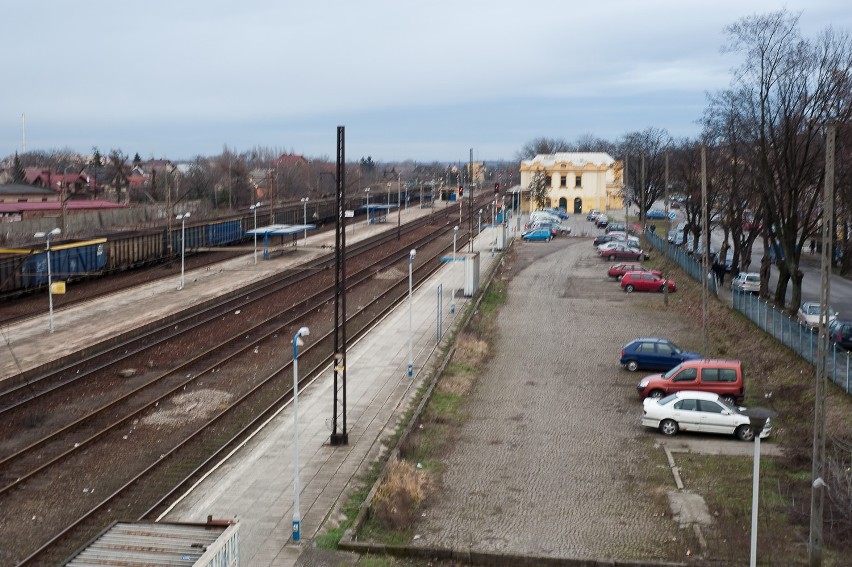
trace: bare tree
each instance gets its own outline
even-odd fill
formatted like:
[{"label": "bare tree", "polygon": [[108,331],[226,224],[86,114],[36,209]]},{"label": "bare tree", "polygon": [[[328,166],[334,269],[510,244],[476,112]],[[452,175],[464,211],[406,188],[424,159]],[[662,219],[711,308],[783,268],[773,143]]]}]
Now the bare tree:
[{"label": "bare tree", "polygon": [[[640,216],[643,220],[647,212],[653,203],[664,196],[664,156],[672,141],[666,129],[648,128],[643,131],[627,133],[617,147],[616,157],[624,162],[627,157],[627,169],[626,174],[632,194],[625,196],[636,203],[640,206]],[[644,177],[641,170],[644,158]]]},{"label": "bare tree", "polygon": [[541,137],[533,140],[523,146],[517,155],[517,161],[520,161],[533,158],[537,155],[571,151],[571,147],[568,143],[561,139]]},{"label": "bare tree", "polygon": [[532,176],[529,183],[530,199],[532,203],[534,203],[537,208],[541,209],[545,207],[549,188],[546,182],[546,174],[542,171],[535,171]]},{"label": "bare tree", "polygon": [[824,176],[824,125],[830,121],[846,122],[850,119],[849,78],[852,68],[852,46],[847,35],[828,29],[814,41],[801,37],[798,28],[798,16],[780,11],[744,18],[727,29],[731,41],[726,50],[744,54],[745,60],[734,76],[734,88],[739,98],[736,106],[746,145],[750,150],[758,187],[765,205],[768,237],[781,250],[777,262],[779,277],[775,292],[775,303],[783,308],[788,285],[792,278],[791,308],[799,306],[803,273],[799,268],[802,245],[816,231],[821,213],[818,209],[820,191]]}]

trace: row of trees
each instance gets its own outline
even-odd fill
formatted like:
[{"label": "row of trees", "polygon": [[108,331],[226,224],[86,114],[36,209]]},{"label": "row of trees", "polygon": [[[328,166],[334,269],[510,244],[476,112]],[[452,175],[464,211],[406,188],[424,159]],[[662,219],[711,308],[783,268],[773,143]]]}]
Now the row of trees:
[{"label": "row of trees", "polygon": [[765,297],[770,265],[769,246],[777,246],[778,283],[774,295],[776,303],[784,308],[787,289],[791,284],[791,306],[801,304],[801,253],[810,239],[819,238],[822,220],[821,198],[826,172],[826,131],[828,124],[836,124],[835,185],[835,224],[843,274],[852,270],[852,124],[852,46],[849,35],[829,28],[813,38],[802,37],[797,15],[783,11],[747,17],[728,27],[726,51],[741,54],[743,63],[732,71],[730,87],[711,95],[701,120],[702,133],[694,139],[674,139],[664,130],[655,128],[629,133],[615,143],[586,135],[573,144],[556,139],[538,138],[521,149],[519,159],[560,151],[606,151],[625,164],[625,198],[637,203],[642,215],[656,202],[664,197],[667,161],[670,193],[684,196],[684,212],[695,243],[701,232],[702,151],[705,155],[709,219],[724,232],[725,240],[720,256],[732,248],[734,269],[748,270],[753,246],[760,239],[765,252],[762,266]]}]

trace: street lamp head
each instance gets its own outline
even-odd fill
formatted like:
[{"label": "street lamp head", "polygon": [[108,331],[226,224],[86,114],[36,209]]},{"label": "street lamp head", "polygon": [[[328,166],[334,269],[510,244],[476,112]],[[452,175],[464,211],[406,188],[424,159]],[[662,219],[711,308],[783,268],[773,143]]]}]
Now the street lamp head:
[{"label": "street lamp head", "polygon": [[454,233],[457,233],[459,228],[456,224],[453,229]]},{"label": "street lamp head", "polygon": [[413,259],[416,255],[416,249],[411,249],[409,255],[410,253],[410,258],[412,258]]},{"label": "street lamp head", "polygon": [[189,212],[185,212],[187,213],[180,214],[175,217],[177,221],[178,220],[182,220],[190,217],[190,213]]},{"label": "street lamp head", "polygon": [[311,333],[310,332],[308,327],[301,327],[297,333],[297,335],[302,336],[307,336]]}]

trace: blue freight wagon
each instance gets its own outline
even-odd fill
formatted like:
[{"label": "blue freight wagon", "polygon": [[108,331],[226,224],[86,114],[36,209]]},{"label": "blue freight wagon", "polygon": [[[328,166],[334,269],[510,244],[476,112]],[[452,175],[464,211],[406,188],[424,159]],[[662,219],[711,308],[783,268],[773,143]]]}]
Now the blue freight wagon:
[{"label": "blue freight wagon", "polygon": [[[100,274],[106,266],[106,244],[107,240],[104,238],[92,240],[59,244],[51,247],[50,252],[51,271],[53,281],[65,281]],[[39,287],[47,284],[48,277],[47,262],[47,251],[42,251],[28,256],[24,262],[21,271],[26,287]]]},{"label": "blue freight wagon", "polygon": [[209,224],[206,227],[207,233],[206,246],[218,246],[230,244],[239,241],[243,236],[240,219]]}]

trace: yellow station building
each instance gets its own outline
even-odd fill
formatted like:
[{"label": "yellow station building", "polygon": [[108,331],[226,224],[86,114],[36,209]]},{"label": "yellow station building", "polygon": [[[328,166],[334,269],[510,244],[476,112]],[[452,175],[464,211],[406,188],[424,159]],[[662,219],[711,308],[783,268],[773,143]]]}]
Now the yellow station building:
[{"label": "yellow station building", "polygon": [[543,173],[548,191],[546,207],[562,207],[569,213],[582,214],[594,209],[603,211],[623,208],[623,163],[602,152],[564,152],[552,154],[538,154],[534,159],[521,161],[520,170],[520,185],[522,189],[524,210],[533,210],[536,204],[530,202],[529,184],[537,172]]}]

